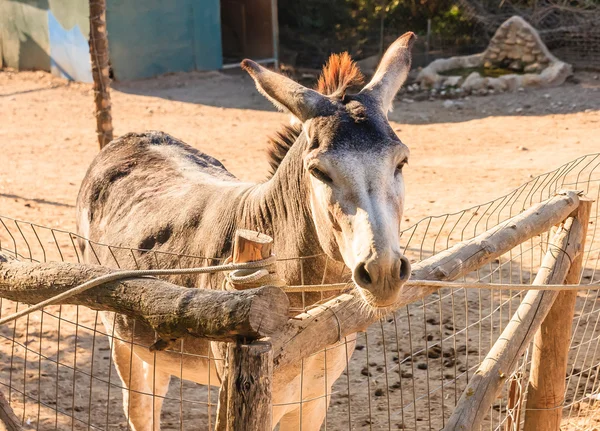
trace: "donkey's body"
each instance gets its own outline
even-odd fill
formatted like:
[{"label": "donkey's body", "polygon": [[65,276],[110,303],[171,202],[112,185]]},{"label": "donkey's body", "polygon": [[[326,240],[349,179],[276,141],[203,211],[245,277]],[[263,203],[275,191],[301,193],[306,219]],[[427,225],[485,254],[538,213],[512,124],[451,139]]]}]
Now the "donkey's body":
[{"label": "donkey's body", "polygon": [[[124,253],[83,243],[85,261],[132,268],[183,267],[198,265],[199,260],[179,255],[226,257],[231,251],[233,234],[237,228],[250,228],[273,236],[276,257],[323,255],[314,231],[307,222],[307,209],[302,198],[301,182],[288,182],[291,173],[302,166],[300,157],[287,157],[270,181],[256,185],[241,182],[226,170],[221,163],[164,133],[148,132],[140,134],[128,134],[114,141],[95,159],[83,184],[78,201],[80,234],[94,242],[107,243],[117,247],[133,247],[148,251]],[[158,429],[161,399],[166,393],[170,376],[174,375],[203,384],[219,385],[214,358],[220,351],[201,339],[188,338],[183,340],[184,355],[171,351],[180,349],[179,343],[169,351],[153,353],[141,346],[151,346],[156,339],[153,330],[125,317],[103,312],[103,320],[110,334],[114,331],[115,366],[128,389],[126,411],[138,430]],[[293,388],[288,385],[297,376],[277,376],[287,383],[274,391],[273,403],[300,401],[298,381]],[[343,349],[327,353],[329,385],[333,383],[345,367],[346,355]],[[216,276],[172,276],[171,281],[187,287],[209,286],[218,287],[220,281]],[[304,281],[308,283],[321,283],[325,256],[305,268]],[[304,383],[303,398],[314,398],[325,394],[324,386],[308,379]],[[279,273],[290,283],[300,283],[299,265],[281,265]],[[323,358],[311,358],[313,371],[323,376]],[[276,422],[296,405],[274,410]],[[149,413],[153,410],[151,397],[138,392],[156,395],[155,418]],[[303,407],[303,415],[308,417],[309,405]],[[301,151],[303,142],[289,151]],[[131,357],[131,340],[137,345]],[[351,354],[354,345],[350,341],[348,348]],[[324,415],[325,400],[320,409]],[[310,418],[319,423],[323,418]]]},{"label": "donkey's body", "polygon": [[[344,264],[353,271],[352,277],[365,301],[374,306],[386,306],[394,301],[411,268],[399,251],[398,235],[404,195],[401,169],[409,152],[388,126],[386,114],[394,95],[405,78],[410,61],[407,52],[413,35],[400,38],[387,52],[373,80],[358,96],[343,95],[354,75],[330,67],[329,98],[248,62],[244,63],[261,91],[277,105],[285,106],[303,125],[288,129],[287,140],[273,154],[274,176],[262,184],[241,183],[219,161],[161,132],[125,135],[109,144],[94,160],[83,182],[77,202],[79,234],[92,241],[80,241],[86,262],[143,268],[199,266],[197,255],[219,260],[230,255],[235,230],[243,227],[273,236],[276,257],[283,258],[320,255],[306,266],[278,264],[278,275],[290,284],[349,281],[349,273],[343,274]],[[159,430],[160,410],[171,374],[203,384],[219,384],[214,358],[220,350],[206,341],[189,338],[182,340],[183,355],[173,352],[152,352],[146,347],[154,343],[154,331],[128,318],[104,312],[103,321],[109,333],[113,333],[113,359],[124,385],[124,403],[131,427],[136,431]],[[302,376],[291,370],[275,370],[273,393],[273,426],[280,422],[282,431],[292,429],[319,430],[328,404],[331,387],[344,369],[355,345],[351,335],[348,342],[305,359]],[[184,286],[220,288],[217,276],[173,276],[170,281]],[[322,298],[317,293],[289,297],[293,306],[309,305]],[[93,242],[124,248],[94,248]],[[141,249],[136,252],[126,251],[128,247]],[[401,63],[396,71],[393,62]]]}]

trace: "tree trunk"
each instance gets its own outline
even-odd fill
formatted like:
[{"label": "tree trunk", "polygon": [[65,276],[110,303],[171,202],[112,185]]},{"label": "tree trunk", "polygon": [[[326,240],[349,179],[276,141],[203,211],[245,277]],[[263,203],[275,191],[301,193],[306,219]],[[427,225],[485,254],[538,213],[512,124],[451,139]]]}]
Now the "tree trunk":
[{"label": "tree trunk", "polygon": [[89,44],[91,59],[95,106],[96,130],[100,149],[107,145],[113,138],[113,131],[111,111],[109,65],[109,49],[107,36],[106,19],[106,4],[105,0],[90,0],[89,6],[90,10],[90,27]]}]

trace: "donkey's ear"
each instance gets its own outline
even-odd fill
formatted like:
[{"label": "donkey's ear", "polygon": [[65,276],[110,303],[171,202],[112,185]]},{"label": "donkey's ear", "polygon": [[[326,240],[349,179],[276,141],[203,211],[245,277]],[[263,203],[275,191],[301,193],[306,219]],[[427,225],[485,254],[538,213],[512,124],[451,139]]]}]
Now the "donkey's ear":
[{"label": "donkey's ear", "polygon": [[371,81],[362,89],[361,94],[368,94],[378,101],[385,114],[392,109],[393,100],[397,92],[405,81],[410,70],[411,62],[411,49],[416,37],[414,33],[408,32],[397,39],[388,49],[385,53]]},{"label": "donkey's ear", "polygon": [[280,110],[288,110],[301,121],[304,122],[322,113],[332,104],[326,97],[313,90],[307,88],[284,76],[271,71],[250,60],[247,59],[242,61],[241,65],[243,69],[247,71],[254,80],[258,90]]}]

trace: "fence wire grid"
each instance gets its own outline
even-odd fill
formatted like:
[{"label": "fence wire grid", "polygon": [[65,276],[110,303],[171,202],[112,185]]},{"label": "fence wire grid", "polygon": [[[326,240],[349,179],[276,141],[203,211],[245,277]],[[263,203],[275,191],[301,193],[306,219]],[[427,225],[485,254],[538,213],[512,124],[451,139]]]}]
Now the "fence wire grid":
[{"label": "fence wire grid", "polygon": [[[319,361],[327,368],[327,359],[344,354],[345,369],[338,379],[325,373],[322,388],[303,387],[304,374],[300,376],[301,397],[291,402],[275,403],[274,408],[312,409],[318,403],[327,408],[321,429],[340,430],[382,430],[386,429],[437,430],[444,426],[467,383],[504,328],[523,297],[524,292],[457,288],[443,289],[419,302],[411,304],[380,320],[365,332],[346,337],[345,342],[304,359],[302,370]],[[0,328],[0,387],[23,422],[36,430],[127,430],[127,412],[123,412],[123,385],[113,366],[109,338],[118,338],[104,328],[99,313],[80,306],[49,306]],[[551,196],[560,189],[580,190],[594,200],[585,248],[581,284],[600,285],[600,233],[598,229],[598,201],[600,197],[600,153],[581,157],[534,179],[498,199],[454,213],[428,217],[403,231],[402,239],[405,255],[413,262],[420,261],[459,242],[473,237]],[[600,300],[597,286],[588,290],[583,285],[578,294],[569,355],[562,430],[592,429],[600,424],[600,380]],[[0,216],[0,250],[21,260],[38,262],[55,261],[81,262],[76,234]],[[219,381],[209,380],[209,385],[201,385],[184,379],[182,372],[172,377],[168,392],[151,405],[156,410],[162,401],[161,430],[214,429]],[[489,264],[465,276],[462,280],[489,283],[531,283],[547,250],[548,233],[528,240]],[[493,430],[518,430],[524,419],[530,358],[528,349],[489,413],[482,428]],[[98,262],[114,267],[122,267],[121,261],[135,269],[135,250],[93,243],[99,255],[110,256],[111,262]],[[179,358],[194,357],[206,360],[214,370],[220,365],[209,348],[205,354],[191,353],[182,346],[170,348]],[[213,265],[220,260],[181,255],[178,260],[190,266]],[[0,299],[1,318],[27,305]],[[320,256],[282,260],[282,265],[299,265],[302,270]],[[300,416],[288,429],[318,429]],[[161,252],[152,252],[158,268],[162,259],[172,260]],[[151,397],[154,389],[147,388],[138,392]],[[339,271],[339,267],[331,263],[324,271]],[[139,343],[133,340],[119,340],[132,346]]]}]

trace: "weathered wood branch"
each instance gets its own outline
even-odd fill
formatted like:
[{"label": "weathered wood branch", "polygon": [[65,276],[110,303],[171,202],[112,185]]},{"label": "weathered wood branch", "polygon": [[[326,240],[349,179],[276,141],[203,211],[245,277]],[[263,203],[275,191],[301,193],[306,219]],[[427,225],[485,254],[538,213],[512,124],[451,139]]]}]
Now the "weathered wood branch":
[{"label": "weathered wood branch", "polygon": [[90,24],[90,31],[89,46],[91,59],[95,107],[95,112],[97,127],[97,133],[100,149],[107,145],[113,138],[113,131],[111,110],[109,64],[109,48],[107,36],[106,15],[106,4],[105,0],[90,0],[89,4],[90,14],[89,18]]},{"label": "weathered wood branch", "polygon": [[[522,242],[547,231],[553,226],[563,221],[578,207],[579,199],[576,192],[562,192],[552,198],[535,206],[470,240],[462,242],[413,266],[412,280],[454,280],[462,276],[507,252]],[[281,332],[272,337],[275,370],[290,366],[298,366],[302,359],[342,340],[347,335],[363,330],[378,319],[381,315],[365,308],[362,300],[351,294],[342,294],[325,303],[298,316],[295,320],[291,320]],[[421,288],[417,286],[403,290],[400,301],[396,304],[395,309],[419,300],[438,290],[430,287]],[[288,373],[276,373],[275,377],[288,375]]]},{"label": "weathered wood branch", "polygon": [[[554,291],[529,291],[494,345],[470,380],[444,430],[465,430],[478,429],[501,390],[507,379],[514,370],[518,362],[551,308],[560,292]],[[570,217],[557,231],[550,244],[533,284],[538,285],[563,283],[573,260],[582,252],[583,226],[576,218]]]},{"label": "weathered wood branch", "polygon": [[[577,296],[577,291],[564,291],[559,293],[555,301],[534,338],[532,353],[532,362],[528,385],[524,431],[546,430],[551,431],[558,431],[561,424],[566,383],[565,379]],[[593,201],[588,199],[580,199],[580,204],[575,215],[582,228],[581,253],[573,259],[570,269],[566,277],[565,284],[579,284],[583,265],[585,241],[589,224],[589,218]]]},{"label": "weathered wood branch", "polygon": [[21,421],[17,417],[14,412],[9,403],[2,392],[0,392],[0,431],[22,431]]},{"label": "weathered wood branch", "polygon": [[[270,286],[233,292],[181,287],[155,278],[147,277],[110,282],[99,286],[67,299],[64,304],[82,305],[95,310],[116,312],[136,318],[148,324],[164,339],[191,336],[221,341],[234,341],[242,337],[250,340],[271,336],[287,322],[289,302],[285,293],[279,288]],[[93,278],[114,272],[110,269],[98,266],[63,263],[33,263],[4,259],[0,253],[0,297],[29,304],[35,304],[79,285]]]}]

